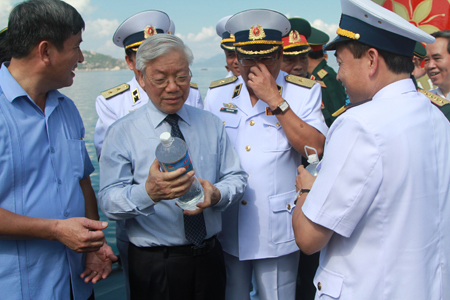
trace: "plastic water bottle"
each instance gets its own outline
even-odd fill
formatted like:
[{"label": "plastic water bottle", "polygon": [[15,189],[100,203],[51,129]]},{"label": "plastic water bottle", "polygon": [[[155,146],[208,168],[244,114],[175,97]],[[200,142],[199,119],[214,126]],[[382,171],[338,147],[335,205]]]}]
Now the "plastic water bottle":
[{"label": "plastic water bottle", "polygon": [[[305,146],[305,154],[307,154],[308,156],[308,160],[307,160],[309,164],[305,169],[309,172],[312,174],[310,175],[316,176],[318,175],[318,171],[316,168],[319,162],[318,154],[317,153],[316,149],[308,146]],[[312,154],[308,155],[307,149],[307,148],[312,150],[316,153]]]},{"label": "plastic water bottle", "polygon": [[[162,170],[166,172],[174,171],[182,167],[186,167],[186,172],[193,170],[193,168],[185,141],[177,137],[172,137],[169,132],[165,132],[160,135],[161,143],[157,146],[155,154],[160,164]],[[175,200],[178,206],[184,210],[194,210],[198,208],[196,205],[204,201],[204,191],[197,177],[194,174],[194,180],[188,192]]]}]

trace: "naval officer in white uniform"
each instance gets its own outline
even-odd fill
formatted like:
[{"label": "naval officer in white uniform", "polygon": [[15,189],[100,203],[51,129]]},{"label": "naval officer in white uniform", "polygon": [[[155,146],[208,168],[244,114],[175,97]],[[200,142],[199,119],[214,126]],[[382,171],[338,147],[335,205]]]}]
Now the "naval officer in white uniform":
[{"label": "naval officer in white uniform", "polygon": [[[156,34],[175,34],[175,26],[166,13],[153,10],[138,13],[130,17],[121,24],[116,31],[113,37],[113,41],[116,45],[125,49],[126,54],[125,58],[128,65],[135,75],[128,83],[123,84],[101,93],[96,100],[96,108],[99,118],[97,122],[94,134],[94,143],[97,153],[100,158],[104,138],[108,127],[117,120],[149,102],[148,94],[141,87],[137,81],[138,74],[136,68],[136,53],[139,47],[146,38]],[[125,277],[125,283],[127,294],[127,299],[130,299],[129,291],[128,272],[128,238],[125,232],[125,220],[121,221],[116,221],[116,235],[117,245]],[[188,98],[185,103],[192,106],[203,109],[203,102],[200,93],[196,84],[191,83],[191,86]]]},{"label": "naval officer in white uniform", "polygon": [[241,75],[237,78],[229,78],[212,83],[205,100],[205,108],[220,117],[223,121],[228,134],[241,160],[242,167],[249,175],[247,189],[242,201],[231,206],[223,213],[222,233],[218,236],[223,246],[227,273],[226,299],[249,299],[252,271],[255,273],[260,299],[281,300],[294,299],[299,255],[299,250],[295,243],[291,219],[295,197],[295,182],[296,168],[301,162],[305,146],[314,147],[321,156],[327,130],[321,110],[321,87],[312,80],[289,75],[279,70],[282,59],[282,36],[290,31],[290,24],[287,18],[278,12],[267,10],[249,10],[234,15],[227,22],[226,29],[235,36],[235,44]]},{"label": "naval officer in white uniform", "polygon": [[312,253],[321,250],[320,263],[314,281],[317,290],[316,299],[363,299],[367,300],[420,299],[435,300],[450,299],[449,260],[450,256],[450,126],[444,115],[423,95],[417,92],[410,75],[414,67],[411,59],[416,41],[433,43],[435,39],[400,17],[371,1],[363,0],[341,0],[342,14],[338,36],[324,50],[335,50],[339,69],[337,77],[343,84],[352,104],[330,127],[323,158],[319,166],[319,173],[316,180],[300,166],[297,185],[301,192],[293,217],[296,240],[302,251]]},{"label": "naval officer in white uniform", "polygon": [[[125,20],[118,28],[113,37],[114,44],[125,49],[126,54],[125,58],[128,65],[135,75],[129,82],[110,89],[101,93],[96,100],[96,108],[99,118],[96,125],[94,136],[94,142],[98,158],[100,156],[104,138],[106,131],[110,125],[118,119],[146,104],[149,100],[147,95],[136,80],[137,72],[135,66],[136,51],[141,43],[147,38],[155,34],[175,34],[175,25],[164,12],[153,10],[138,13]],[[191,82],[191,86],[188,98],[185,103],[198,108],[203,109],[203,101],[199,90],[197,84]]]},{"label": "naval officer in white uniform", "polygon": [[239,76],[240,72],[237,59],[237,53],[236,55],[234,44],[235,40],[234,35],[230,34],[225,28],[226,23],[231,16],[222,17],[216,25],[216,32],[218,36],[222,39],[220,45],[220,46],[224,51],[225,56],[226,60],[226,64],[225,68],[227,69],[228,73],[226,77]]}]

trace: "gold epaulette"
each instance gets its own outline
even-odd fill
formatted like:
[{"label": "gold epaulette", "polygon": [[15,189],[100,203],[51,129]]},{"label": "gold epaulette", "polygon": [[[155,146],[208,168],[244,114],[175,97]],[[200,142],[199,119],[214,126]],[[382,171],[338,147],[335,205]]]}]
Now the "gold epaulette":
[{"label": "gold epaulette", "polygon": [[215,81],[211,82],[210,87],[211,88],[213,88],[229,84],[234,82],[239,78],[235,76],[231,76],[233,77],[230,77]]},{"label": "gold epaulette", "polygon": [[322,79],[329,73],[324,69],[322,69],[318,71],[317,74],[320,78],[321,79]]},{"label": "gold epaulette", "polygon": [[124,92],[130,89],[130,86],[127,84],[125,83],[120,85],[105,91],[101,92],[101,95],[107,100],[114,96],[115,96]]},{"label": "gold epaulette", "polygon": [[198,84],[191,82],[190,83],[190,87],[196,89],[198,89]]},{"label": "gold epaulette", "polygon": [[320,84],[322,88],[326,88],[327,87],[324,81],[316,80],[316,82]]},{"label": "gold epaulette", "polygon": [[345,106],[345,105],[343,106],[331,115],[333,116],[331,117],[337,117],[343,113],[347,110]]},{"label": "gold epaulette", "polygon": [[293,75],[288,75],[284,77],[286,81],[294,84],[300,86],[308,88],[312,88],[316,82],[316,81],[310,79],[297,76]]},{"label": "gold epaulette", "polygon": [[450,103],[450,101],[431,92],[426,90],[420,89],[417,91],[423,94],[430,99],[433,104],[440,107]]}]

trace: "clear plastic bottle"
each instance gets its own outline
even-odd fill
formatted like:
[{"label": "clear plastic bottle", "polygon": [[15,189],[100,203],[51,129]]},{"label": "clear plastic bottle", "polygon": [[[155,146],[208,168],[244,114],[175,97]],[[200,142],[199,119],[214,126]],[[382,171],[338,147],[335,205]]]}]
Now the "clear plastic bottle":
[{"label": "clear plastic bottle", "polygon": [[[316,149],[308,146],[305,146],[305,154],[307,154],[308,156],[308,160],[307,160],[309,164],[305,169],[310,172],[313,176],[317,176],[318,175],[318,171],[316,168],[319,162],[318,154],[317,153]],[[307,149],[311,149],[312,150],[316,152],[313,154],[308,154]]]},{"label": "clear plastic bottle", "polygon": [[[156,157],[158,160],[162,169],[167,172],[174,171],[182,167],[186,167],[186,172],[193,170],[193,168],[185,141],[177,137],[172,137],[169,132],[165,132],[160,135],[160,143],[157,147],[155,153]],[[178,206],[184,210],[194,210],[198,208],[196,205],[204,201],[204,191],[197,177],[194,174],[194,181],[187,193],[176,199]]]}]

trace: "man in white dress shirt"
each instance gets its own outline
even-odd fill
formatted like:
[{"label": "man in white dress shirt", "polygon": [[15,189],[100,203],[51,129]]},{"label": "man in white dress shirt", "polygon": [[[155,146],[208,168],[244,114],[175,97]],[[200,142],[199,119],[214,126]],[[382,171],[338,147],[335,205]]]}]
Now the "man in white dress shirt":
[{"label": "man in white dress shirt", "polygon": [[313,281],[317,289],[316,299],[450,299],[449,271],[450,245],[450,156],[450,126],[444,115],[422,94],[417,92],[410,75],[414,67],[411,59],[416,41],[434,43],[434,38],[393,13],[371,1],[363,0],[341,0],[342,15],[337,38],[326,46],[326,50],[335,50],[339,69],[337,77],[345,87],[351,103],[343,114],[337,118],[330,128],[317,178],[313,177],[300,165],[296,184],[300,191],[293,217],[293,223],[296,242],[304,253],[313,253],[321,250],[319,267]]}]

